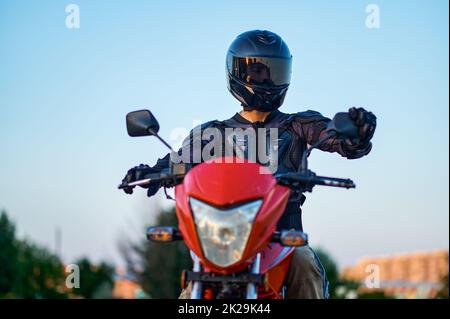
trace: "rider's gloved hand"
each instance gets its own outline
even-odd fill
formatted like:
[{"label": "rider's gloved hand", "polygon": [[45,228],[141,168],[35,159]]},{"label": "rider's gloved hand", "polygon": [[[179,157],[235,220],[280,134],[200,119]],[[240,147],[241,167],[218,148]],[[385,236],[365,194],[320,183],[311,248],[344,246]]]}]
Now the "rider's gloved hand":
[{"label": "rider's gloved hand", "polygon": [[359,137],[350,141],[346,141],[347,143],[349,142],[352,144],[365,144],[369,142],[373,136],[375,131],[376,125],[376,116],[371,112],[367,111],[363,108],[357,108],[353,107],[349,109],[349,115],[358,128]]},{"label": "rider's gloved hand", "polygon": [[[147,165],[141,164],[129,170],[122,181],[122,183],[129,183],[144,179],[150,174],[157,173],[160,171]],[[147,194],[149,197],[153,195],[157,192],[160,187],[160,182],[155,182],[149,184],[140,186],[148,189]],[[129,194],[133,194],[133,187],[125,187],[123,189],[125,193]]]}]

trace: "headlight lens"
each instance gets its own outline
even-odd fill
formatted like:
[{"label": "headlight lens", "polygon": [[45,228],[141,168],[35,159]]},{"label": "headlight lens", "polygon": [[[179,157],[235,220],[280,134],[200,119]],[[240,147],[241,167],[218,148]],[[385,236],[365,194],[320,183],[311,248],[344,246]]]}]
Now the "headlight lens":
[{"label": "headlight lens", "polygon": [[246,203],[242,205],[228,209],[220,209],[209,205],[194,198],[190,198],[190,203],[196,225],[198,235],[205,257],[210,261],[218,266],[225,267],[233,264],[237,262],[241,259],[249,237],[254,219],[262,203],[262,199]]}]

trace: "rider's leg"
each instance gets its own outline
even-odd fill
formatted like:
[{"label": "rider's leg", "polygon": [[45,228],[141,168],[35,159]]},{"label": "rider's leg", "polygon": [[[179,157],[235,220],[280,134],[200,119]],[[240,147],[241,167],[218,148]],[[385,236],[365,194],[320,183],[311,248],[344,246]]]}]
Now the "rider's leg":
[{"label": "rider's leg", "polygon": [[325,271],[316,253],[308,246],[305,246],[296,248],[286,279],[286,299],[321,299],[328,298],[328,283]]},{"label": "rider's leg", "polygon": [[192,290],[192,283],[189,283],[187,287],[181,291],[180,295],[179,295],[178,299],[190,299],[191,294]]}]

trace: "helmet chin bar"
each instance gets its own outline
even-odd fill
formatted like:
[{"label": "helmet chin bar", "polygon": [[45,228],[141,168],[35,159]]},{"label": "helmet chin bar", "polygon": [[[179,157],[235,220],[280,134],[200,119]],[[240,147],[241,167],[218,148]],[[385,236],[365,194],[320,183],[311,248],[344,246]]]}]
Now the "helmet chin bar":
[{"label": "helmet chin bar", "polygon": [[[266,107],[259,105],[262,103],[251,103],[256,106],[248,106],[247,104],[243,103],[241,103],[242,107],[243,107],[244,111],[251,111],[255,110],[261,112],[271,112],[276,110],[282,105],[283,99],[284,98],[280,98],[279,101],[279,103],[270,103],[268,107],[267,105]],[[259,98],[255,95],[253,95],[252,101],[253,101]]]},{"label": "helmet chin bar", "polygon": [[271,112],[279,108],[279,107],[268,109],[263,109],[256,107],[251,107],[246,105],[242,103],[241,106],[242,106],[244,111],[256,111],[254,110],[261,112]]},{"label": "helmet chin bar", "polygon": [[240,102],[242,106],[245,111],[251,111],[256,110],[262,112],[271,112],[278,109],[283,103],[289,86],[282,88],[278,94],[273,94],[274,97],[272,101],[265,103],[265,100],[258,91],[257,89],[249,87],[243,83],[229,75],[229,86],[228,88],[231,94]]},{"label": "helmet chin bar", "polygon": [[253,111],[255,110],[261,112],[271,112],[276,110],[281,106],[268,108],[254,107],[250,107],[244,104],[240,104],[243,106],[244,111]]}]

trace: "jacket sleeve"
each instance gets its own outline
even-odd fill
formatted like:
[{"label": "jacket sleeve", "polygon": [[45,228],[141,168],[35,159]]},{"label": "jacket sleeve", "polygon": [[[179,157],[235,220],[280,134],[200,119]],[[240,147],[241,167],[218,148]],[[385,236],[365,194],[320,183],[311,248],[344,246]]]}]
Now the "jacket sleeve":
[{"label": "jacket sleeve", "polygon": [[[298,113],[293,115],[292,124],[295,131],[307,144],[312,145],[324,136],[328,124],[331,120],[318,112],[309,110],[307,111]],[[359,142],[355,143],[349,140],[342,139],[337,137],[334,137],[324,142],[319,148],[322,151],[339,153],[340,155],[349,159],[356,159],[364,156],[368,154],[372,147],[372,143],[369,141],[363,143]]]},{"label": "jacket sleeve", "polygon": [[[211,137],[203,139],[202,133],[203,135],[204,130],[220,125],[220,121],[210,121],[194,128],[190,133],[184,140],[181,147],[178,151],[176,155],[178,162],[189,163],[194,165],[199,164],[202,160],[202,151],[204,146],[210,142]],[[153,167],[159,171],[166,168],[169,168],[170,162],[172,160],[171,153],[167,153],[164,157],[159,159]]]}]

